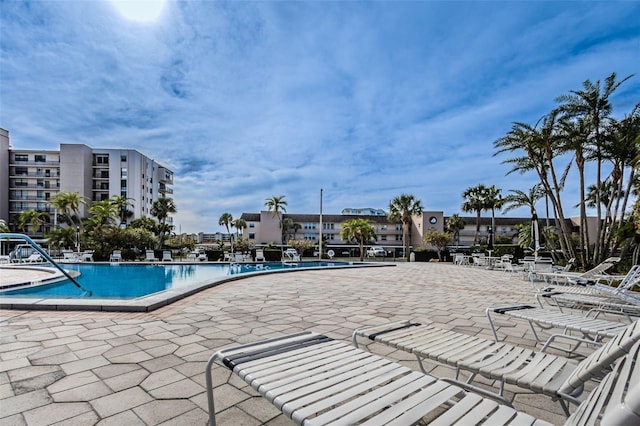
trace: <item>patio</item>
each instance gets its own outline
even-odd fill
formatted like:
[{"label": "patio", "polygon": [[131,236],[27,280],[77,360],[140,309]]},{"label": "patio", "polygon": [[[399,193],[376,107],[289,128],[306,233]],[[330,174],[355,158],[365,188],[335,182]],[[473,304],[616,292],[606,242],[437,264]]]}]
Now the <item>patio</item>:
[{"label": "patio", "polygon": [[[354,328],[399,319],[415,319],[469,334],[492,338],[484,312],[485,307],[502,303],[534,303],[533,286],[518,276],[495,271],[436,263],[399,263],[395,267],[316,271],[250,277],[206,290],[150,313],[0,311],[0,425],[98,424],[103,425],[205,425],[208,420],[204,372],[206,361],[214,351],[226,345],[249,342],[303,330],[310,330],[348,341]],[[213,370],[218,423],[224,425],[292,424],[265,400],[225,368],[218,367]],[[514,388],[506,387],[516,408],[557,425],[565,420],[560,406],[546,397],[523,392],[513,393]],[[531,347],[535,344],[526,324],[500,321],[499,335],[512,343]],[[369,348],[372,352],[397,360],[417,370],[413,356],[373,343]],[[436,376],[453,377],[453,369],[427,362]]]}]

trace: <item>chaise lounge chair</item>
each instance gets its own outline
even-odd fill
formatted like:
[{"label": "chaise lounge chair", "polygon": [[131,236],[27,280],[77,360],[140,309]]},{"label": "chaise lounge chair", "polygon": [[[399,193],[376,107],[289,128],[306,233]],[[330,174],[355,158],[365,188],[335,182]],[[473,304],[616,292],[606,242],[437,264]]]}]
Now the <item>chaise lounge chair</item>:
[{"label": "chaise lounge chair", "polygon": [[611,268],[620,261],[620,257],[609,257],[591,269],[583,273],[574,273],[566,271],[556,271],[540,274],[544,279],[546,283],[550,282],[557,285],[566,284],[572,285],[575,284],[584,284],[590,281],[596,281],[600,279],[606,278],[605,272]]},{"label": "chaise lounge chair", "polygon": [[[490,307],[486,309],[486,316],[489,322],[495,341],[499,341],[492,314],[498,314],[518,319],[523,319],[527,321],[537,342],[544,343],[543,350],[549,347],[564,350],[566,349],[550,345],[556,340],[561,339],[573,340],[577,343],[569,352],[573,351],[582,343],[600,344],[603,338],[612,338],[621,332],[628,324],[584,316],[573,315],[555,310],[544,309],[529,305],[512,305],[499,307]],[[546,330],[556,328],[564,329],[564,333],[553,334],[546,340],[541,339],[534,325]],[[576,337],[566,333],[577,332],[581,333],[583,337]]]},{"label": "chaise lounge chair", "polygon": [[[423,360],[427,359],[456,368],[455,379],[442,379],[469,390],[498,399],[510,406],[510,402],[504,398],[504,387],[506,383],[560,400],[563,409],[568,416],[569,411],[565,401],[578,405],[585,383],[594,378],[602,377],[614,361],[628,352],[633,345],[640,340],[640,322],[637,321],[628,326],[618,335],[595,351],[580,363],[573,359],[485,339],[410,321],[398,321],[390,323],[360,328],[354,331],[352,337],[354,346],[358,347],[357,337],[365,338],[415,355],[423,372],[428,374],[423,365]],[[478,374],[491,379],[500,381],[499,391],[494,393],[470,383]],[[461,381],[460,374],[464,370],[472,375],[466,382]]]},{"label": "chaise lounge chair", "polygon": [[[381,425],[385,424],[406,425],[414,424],[424,418],[433,425],[470,424],[498,425],[503,424],[550,425],[548,423],[473,393],[468,393],[459,387],[415,371],[396,363],[319,334],[305,332],[218,351],[210,358],[205,369],[210,426],[216,426],[211,366],[219,359],[230,369],[298,425],[353,424]],[[569,418],[565,425],[593,425],[601,417],[602,424],[627,425],[640,423],[640,370],[635,365],[640,347],[640,342],[631,348],[629,354],[619,360],[613,369]]]},{"label": "chaise lounge chair", "polygon": [[171,253],[171,251],[166,250],[162,252],[164,253],[163,254],[162,261],[173,261]]},{"label": "chaise lounge chair", "polygon": [[568,286],[554,286],[543,289],[536,294],[538,302],[542,308],[544,299],[551,305],[559,308],[566,307],[582,309],[595,309],[616,311],[625,314],[640,316],[640,294],[631,291],[640,281],[640,265],[634,265],[624,277],[617,287],[595,283],[586,285]]}]

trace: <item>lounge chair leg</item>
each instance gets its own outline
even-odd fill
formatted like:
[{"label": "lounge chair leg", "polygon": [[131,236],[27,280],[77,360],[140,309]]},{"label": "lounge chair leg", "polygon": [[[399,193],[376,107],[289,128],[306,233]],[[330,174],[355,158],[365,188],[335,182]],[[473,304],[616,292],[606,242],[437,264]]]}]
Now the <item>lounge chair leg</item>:
[{"label": "lounge chair leg", "polygon": [[208,361],[206,365],[205,374],[206,383],[207,391],[207,398],[209,414],[209,426],[216,426],[215,415],[214,399],[213,392],[213,383],[211,375],[211,369],[217,356],[214,354]]}]

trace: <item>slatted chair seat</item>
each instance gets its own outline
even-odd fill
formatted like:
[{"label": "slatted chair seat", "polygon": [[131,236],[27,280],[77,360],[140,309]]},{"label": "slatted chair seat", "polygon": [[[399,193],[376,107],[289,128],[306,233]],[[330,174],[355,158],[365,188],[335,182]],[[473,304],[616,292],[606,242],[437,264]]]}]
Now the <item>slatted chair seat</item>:
[{"label": "slatted chair seat", "polygon": [[[489,322],[495,341],[499,341],[492,315],[499,314],[513,318],[526,320],[529,324],[535,339],[540,343],[544,343],[544,347],[550,347],[552,342],[560,338],[570,339],[577,342],[573,350],[580,344],[585,342],[598,344],[605,338],[610,338],[616,336],[628,325],[619,322],[569,314],[556,310],[544,309],[529,305],[512,305],[500,307],[490,307],[486,309],[486,316]],[[536,330],[535,325],[545,329],[559,328],[565,331],[561,334],[554,334],[545,340],[541,339]],[[566,332],[580,332],[582,337],[574,337]]]},{"label": "slatted chair seat", "polygon": [[[298,425],[354,424],[373,425],[409,425],[425,421],[432,425],[468,424],[501,425],[550,425],[548,423],[479,395],[467,392],[457,386],[418,372],[352,346],[312,332],[305,332],[218,351],[210,358],[205,369],[210,425],[216,425],[211,368],[219,360]],[[640,369],[636,366],[640,342],[636,342],[587,398],[567,420],[566,425],[584,426],[597,424],[601,415],[603,425],[623,425],[640,424]]]},{"label": "slatted chair seat", "polygon": [[[627,325],[621,332],[595,351],[581,362],[573,359],[468,335],[410,321],[395,322],[361,328],[354,331],[352,337],[354,346],[358,346],[357,337],[364,338],[414,354],[417,358],[422,371],[427,373],[422,364],[423,358],[456,367],[456,375],[454,379],[445,379],[467,389],[487,395],[487,390],[459,380],[459,371],[466,371],[500,381],[500,389],[492,396],[507,402],[503,395],[503,385],[507,383],[558,399],[568,401],[577,405],[585,383],[590,380],[603,377],[615,360],[626,354],[634,343],[640,340],[640,321]],[[561,400],[562,407],[568,415],[568,406]]]}]

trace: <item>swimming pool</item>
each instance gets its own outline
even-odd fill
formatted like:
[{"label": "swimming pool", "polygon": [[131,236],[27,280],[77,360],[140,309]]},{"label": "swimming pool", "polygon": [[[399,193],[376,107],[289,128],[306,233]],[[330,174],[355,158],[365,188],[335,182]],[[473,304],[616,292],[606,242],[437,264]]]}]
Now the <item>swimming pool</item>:
[{"label": "swimming pool", "polygon": [[278,262],[271,262],[255,264],[139,264],[135,265],[123,264],[114,265],[106,264],[68,264],[63,267],[69,271],[74,271],[80,274],[76,279],[83,289],[79,288],[69,280],[0,291],[0,297],[78,298],[132,299],[152,295],[162,291],[187,289],[231,276],[261,272],[307,268],[322,268],[349,265],[345,262],[328,262],[307,261],[293,264]]}]

